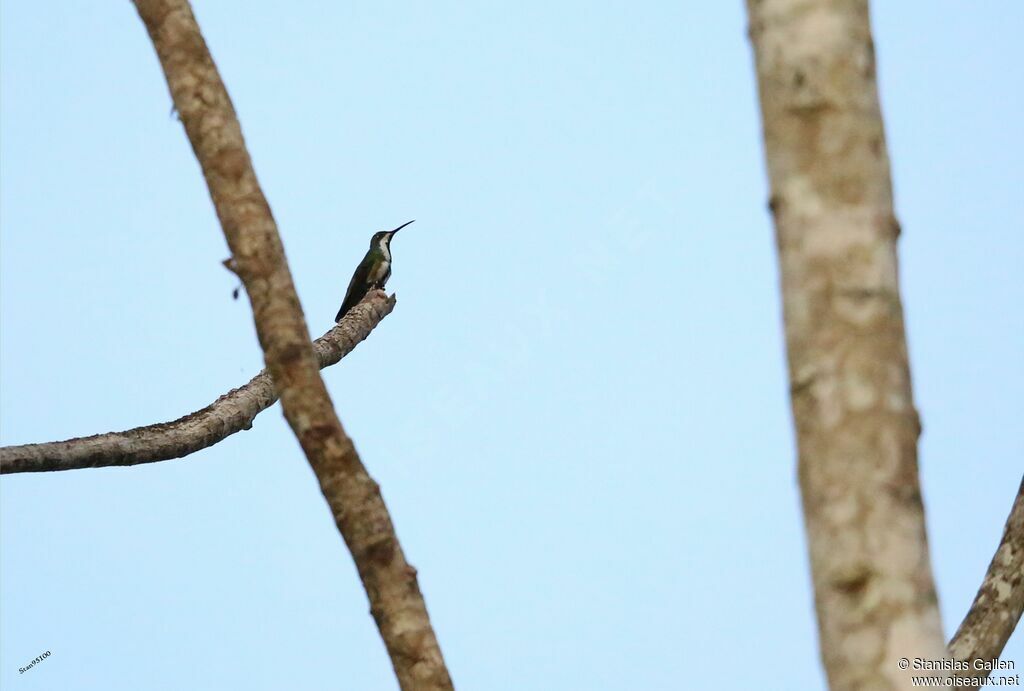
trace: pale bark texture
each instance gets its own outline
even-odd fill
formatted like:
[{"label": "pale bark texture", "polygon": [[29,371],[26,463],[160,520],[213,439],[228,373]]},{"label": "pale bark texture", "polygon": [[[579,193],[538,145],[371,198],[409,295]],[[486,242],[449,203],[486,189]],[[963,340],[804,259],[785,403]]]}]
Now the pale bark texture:
[{"label": "pale bark texture", "polygon": [[413,567],[407,563],[377,485],[368,474],[335,413],[319,372],[303,315],[272,214],[259,185],[231,101],[217,71],[187,0],[134,0],[154,45],[175,105],[202,170],[219,219],[233,256],[234,266],[245,287],[252,306],[257,333],[285,415],[312,466],[338,526],[352,554],[402,689],[422,691],[453,688],[426,610]]},{"label": "pale bark texture", "polygon": [[983,582],[967,615],[949,645],[950,654],[956,659],[967,662],[970,669],[958,672],[958,676],[983,678],[989,675],[989,671],[974,669],[974,660],[989,660],[998,658],[1024,612],[1024,480],[1021,485],[1006,523],[1002,540],[990,564]]},{"label": "pale bark texture", "polygon": [[[170,422],[55,442],[0,447],[0,473],[37,472],[143,464],[183,457],[213,445],[233,434],[250,428],[256,416],[277,401],[278,395],[269,372],[265,369],[247,383],[228,392],[206,407]],[[375,290],[348,313],[340,323],[314,342],[315,352],[320,369],[334,365],[357,346],[395,306],[395,298]]]},{"label": "pale bark texture", "polygon": [[900,229],[894,214],[889,165],[875,76],[875,61],[866,0],[748,0],[749,28],[755,54],[767,164],[779,256],[792,408],[799,454],[799,476],[810,555],[822,659],[832,691],[911,689],[909,673],[898,670],[898,658],[940,660],[946,655],[931,570],[917,467],[918,416],[914,406],[898,283],[896,244]]}]

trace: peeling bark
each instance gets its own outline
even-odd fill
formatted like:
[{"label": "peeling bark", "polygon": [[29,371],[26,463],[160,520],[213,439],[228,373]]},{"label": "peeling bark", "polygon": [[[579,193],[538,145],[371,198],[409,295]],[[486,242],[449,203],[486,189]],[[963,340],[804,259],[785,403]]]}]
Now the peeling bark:
[{"label": "peeling bark", "polygon": [[[277,401],[278,395],[269,372],[265,369],[247,383],[228,392],[206,407],[170,422],[55,442],[0,447],[0,474],[68,470],[98,467],[137,465],[183,457],[213,445],[240,431],[249,429],[257,415]],[[367,296],[362,303],[351,310],[340,323],[314,342],[318,366],[324,368],[335,364],[356,347],[394,307],[395,300],[379,290]]]},{"label": "peeling bark", "polygon": [[958,672],[958,676],[983,678],[988,676],[991,670],[975,669],[975,660],[992,660],[998,658],[1024,612],[1024,479],[1021,485],[1006,523],[1001,542],[990,564],[986,575],[969,611],[949,645],[949,650],[954,659],[966,662],[969,668]]},{"label": "peeling bark", "polygon": [[202,170],[219,219],[252,306],[257,333],[270,372],[281,399],[283,411],[315,473],[338,526],[352,554],[402,690],[427,691],[453,688],[426,610],[413,567],[406,562],[378,486],[368,474],[336,414],[319,373],[303,315],[272,214],[259,185],[231,101],[217,71],[187,0],[134,0],[155,48],[175,105]]},{"label": "peeling bark", "polygon": [[894,215],[888,158],[876,84],[874,54],[866,0],[746,0],[755,55],[773,214],[779,255],[792,408],[799,455],[799,475],[814,587],[822,658],[832,691],[910,688],[909,673],[898,670],[898,658],[940,660],[945,656],[939,611],[931,572],[917,466],[917,442],[921,428],[913,400],[898,281],[896,243],[900,228]]}]

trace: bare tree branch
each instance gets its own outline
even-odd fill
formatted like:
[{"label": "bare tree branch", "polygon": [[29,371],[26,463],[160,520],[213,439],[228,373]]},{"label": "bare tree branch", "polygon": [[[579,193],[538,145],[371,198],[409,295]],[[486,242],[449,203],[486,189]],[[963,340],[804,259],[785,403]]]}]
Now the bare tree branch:
[{"label": "bare tree branch", "polygon": [[889,165],[875,77],[875,60],[867,0],[747,0],[751,38],[755,52],[771,197],[779,254],[792,407],[799,454],[799,475],[809,547],[822,657],[832,691],[910,688],[911,680],[897,668],[898,658],[941,660],[946,654],[929,558],[917,465],[918,416],[914,406],[898,282],[896,242],[900,230],[894,214]]},{"label": "bare tree branch", "polygon": [[[0,473],[40,472],[114,466],[129,466],[183,457],[213,445],[233,434],[250,428],[256,416],[276,402],[278,396],[270,374],[264,369],[246,384],[223,395],[207,407],[170,422],[55,442],[0,447]],[[314,342],[319,367],[324,368],[335,364],[356,347],[394,307],[396,299],[376,290],[349,312],[339,324]]]},{"label": "bare tree branch", "polygon": [[350,438],[345,434],[320,376],[303,315],[272,214],[256,178],[237,117],[187,0],[134,0],[154,45],[175,105],[202,170],[239,275],[250,298],[257,332],[269,371],[280,394],[283,411],[316,474],[338,526],[352,554],[371,604],[371,610],[388,650],[402,690],[428,691],[453,688],[418,585],[415,570],[407,563],[376,482],[367,473]]},{"label": "bare tree branch", "polygon": [[998,658],[1024,612],[1024,481],[1023,479],[1006,523],[1002,539],[971,607],[949,645],[949,650],[954,659],[966,662],[969,669],[958,671],[958,676],[985,678],[992,669],[974,669],[976,660],[990,661]]}]

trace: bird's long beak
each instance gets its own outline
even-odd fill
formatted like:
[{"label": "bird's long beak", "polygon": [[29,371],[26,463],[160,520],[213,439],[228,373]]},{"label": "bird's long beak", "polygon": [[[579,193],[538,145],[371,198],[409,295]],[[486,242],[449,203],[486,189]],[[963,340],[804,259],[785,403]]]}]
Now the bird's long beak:
[{"label": "bird's long beak", "polygon": [[414,222],[414,220],[409,221],[403,224],[391,231],[390,232],[392,236],[400,230],[410,224]]}]

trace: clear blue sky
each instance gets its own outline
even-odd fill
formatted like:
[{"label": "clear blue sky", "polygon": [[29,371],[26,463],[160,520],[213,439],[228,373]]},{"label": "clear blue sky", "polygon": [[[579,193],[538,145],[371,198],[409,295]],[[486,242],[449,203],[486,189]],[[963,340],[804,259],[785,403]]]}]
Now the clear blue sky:
[{"label": "clear blue sky", "polygon": [[[823,689],[795,475],[772,229],[769,222],[752,63],[741,2],[524,2],[510,3],[198,3],[197,14],[241,117],[258,172],[279,223],[298,288],[314,335],[327,329],[371,233],[416,218],[393,245],[398,308],[353,355],[324,373],[341,418],[382,487],[459,688],[482,690]],[[0,315],[0,432],[4,444],[60,439],[172,419],[205,405],[262,365],[247,304],[232,301],[226,246],[144,29],[129,3],[32,3],[3,0],[0,57]],[[396,689],[356,573],[297,445],[275,406],[246,432],[186,459],[138,467],[5,477],[2,482],[0,686],[12,690]],[[948,634],[960,623],[991,557],[1024,465],[1023,194],[1024,4],[994,0],[983,3],[875,3],[875,32],[900,219],[902,279],[917,400],[924,420],[921,461],[933,560]],[[1024,666],[1024,634],[1016,634],[1005,655]],[[53,656],[22,676],[16,670],[47,649]]]}]

